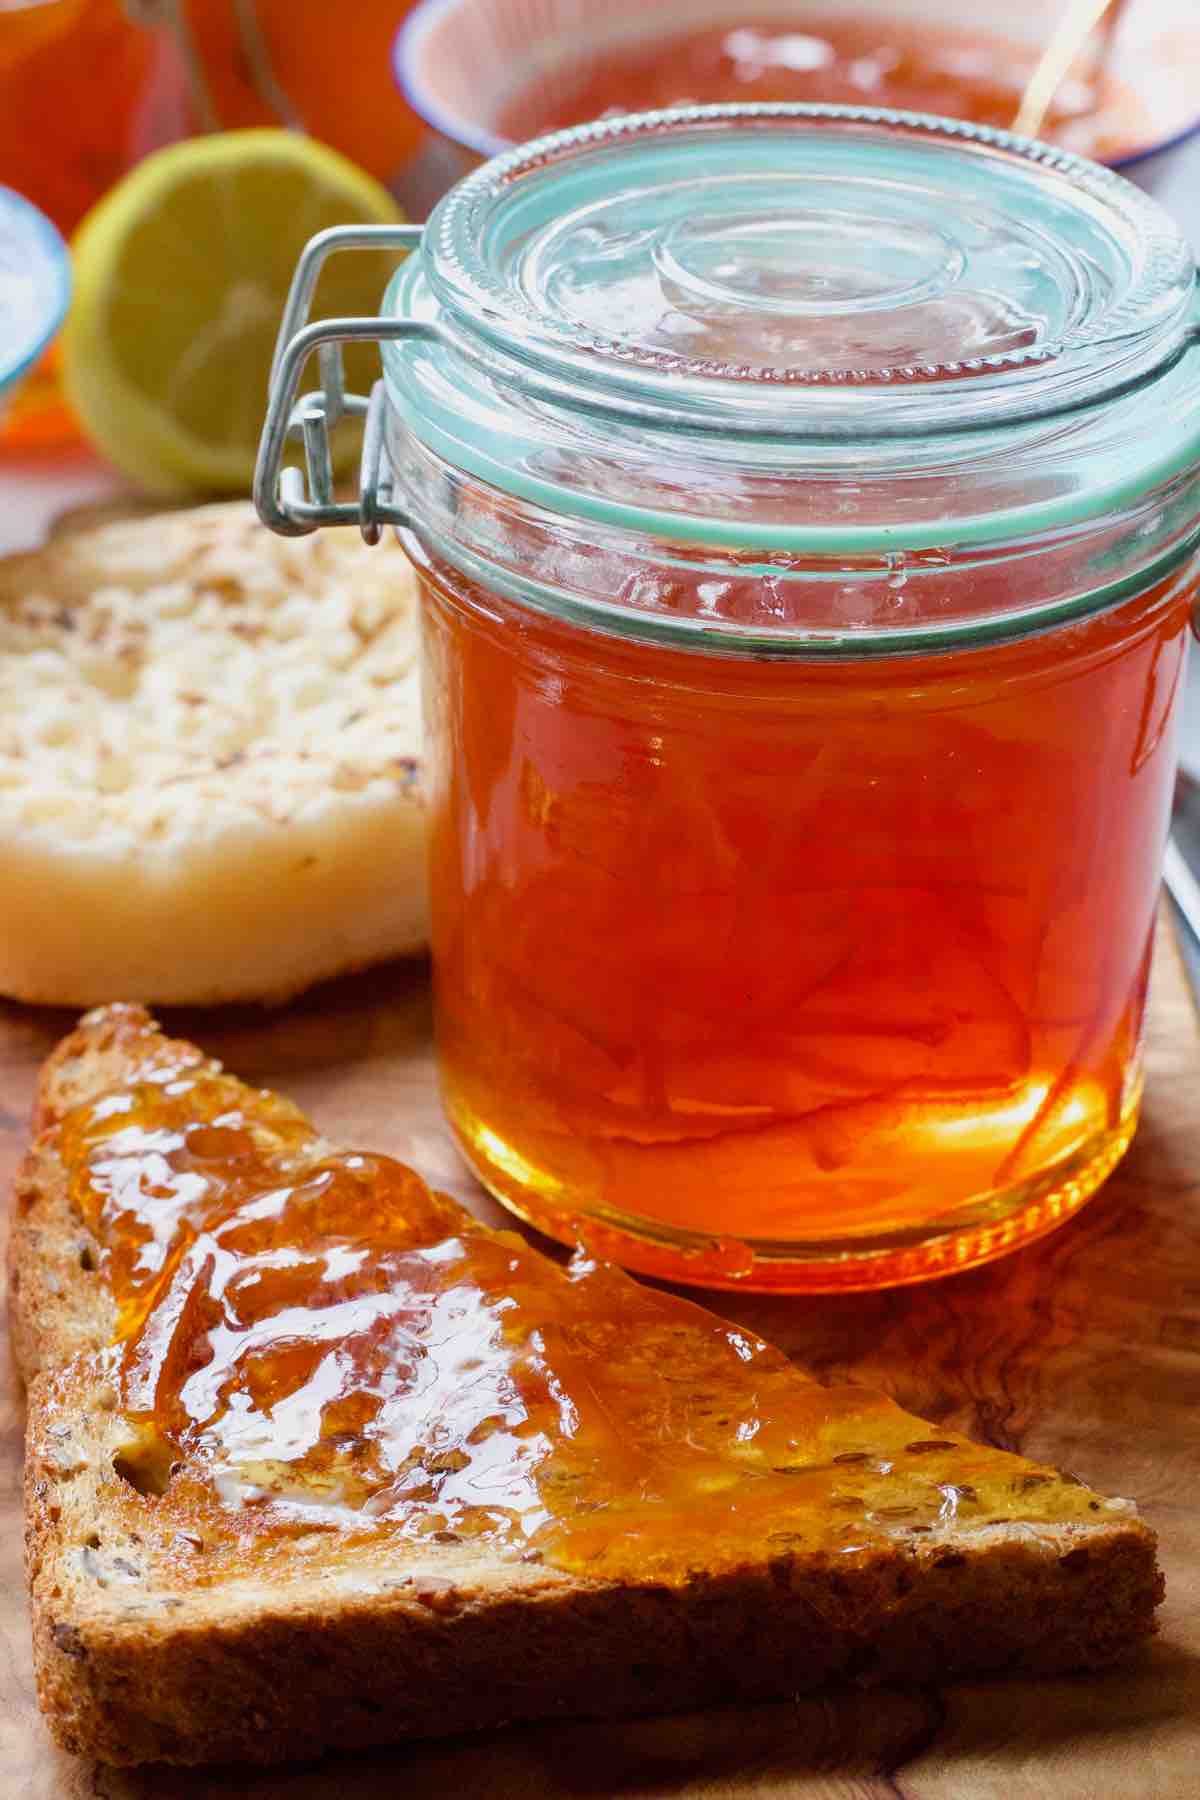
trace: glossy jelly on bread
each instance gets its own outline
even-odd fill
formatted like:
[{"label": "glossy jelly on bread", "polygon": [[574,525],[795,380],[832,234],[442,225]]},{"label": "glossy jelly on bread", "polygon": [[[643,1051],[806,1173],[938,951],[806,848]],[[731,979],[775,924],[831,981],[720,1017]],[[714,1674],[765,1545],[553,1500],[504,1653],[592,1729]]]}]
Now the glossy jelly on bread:
[{"label": "glossy jelly on bread", "polygon": [[920,1679],[1105,1665],[1150,1631],[1159,1590],[1153,1538],[1128,1501],[1107,1500],[1057,1471],[932,1428],[864,1388],[820,1386],[751,1333],[584,1257],[563,1269],[512,1232],[492,1232],[390,1158],[334,1150],[287,1100],[237,1081],[189,1045],[164,1038],[141,1008],[94,1012],[53,1056],[42,1077],[38,1133],[19,1180],[12,1260],[16,1346],[31,1389],[27,1500],[39,1695],[60,1743],[113,1762],[296,1758],[320,1750],[557,1715],[617,1715],[792,1693],[833,1680]]}]

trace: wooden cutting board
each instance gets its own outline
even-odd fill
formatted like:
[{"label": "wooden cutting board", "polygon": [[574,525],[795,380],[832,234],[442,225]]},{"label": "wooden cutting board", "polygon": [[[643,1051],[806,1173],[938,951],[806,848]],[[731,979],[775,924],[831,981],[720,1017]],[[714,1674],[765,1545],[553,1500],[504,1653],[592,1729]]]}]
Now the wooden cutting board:
[{"label": "wooden cutting board", "polygon": [[[1164,935],[1154,971],[1144,1121],[1129,1157],[1101,1195],[1058,1234],[986,1270],[891,1294],[816,1300],[717,1296],[714,1305],[771,1338],[819,1372],[881,1386],[922,1417],[1075,1471],[1096,1487],[1135,1498],[1160,1535],[1169,1591],[1159,1641],[1127,1669],[1101,1677],[839,1694],[784,1704],[622,1724],[555,1725],[351,1758],[266,1774],[240,1769],[200,1772],[103,1770],[56,1753],[38,1718],[33,1696],[21,1561],[20,1483],[22,1400],[10,1376],[0,1398],[0,1800],[391,1800],[395,1797],[622,1797],[725,1800],[1191,1800],[1200,1793],[1200,1031],[1173,944]],[[426,969],[410,964],[325,989],[284,1010],[174,1016],[169,1022],[245,1076],[289,1091],[335,1140],[400,1156],[484,1214],[495,1212],[460,1163],[439,1116],[433,1080]],[[0,1186],[5,1190],[21,1153],[37,1063],[71,1022],[69,1016],[0,1005]]]}]

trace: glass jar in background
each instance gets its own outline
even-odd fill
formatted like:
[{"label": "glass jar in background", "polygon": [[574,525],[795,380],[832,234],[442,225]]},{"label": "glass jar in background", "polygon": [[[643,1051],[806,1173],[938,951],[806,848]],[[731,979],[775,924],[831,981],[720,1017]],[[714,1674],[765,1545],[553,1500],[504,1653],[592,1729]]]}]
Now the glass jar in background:
[{"label": "glass jar in background", "polygon": [[384,181],[400,177],[424,128],[397,94],[389,65],[390,44],[408,9],[405,0],[376,0],[355,9],[352,55],[345,52],[344,19],[334,19],[325,0],[0,0],[0,180],[28,197],[68,236],[89,209],[143,154],[193,132],[256,125],[293,125],[329,143]]},{"label": "glass jar in background", "polygon": [[289,124],[332,145],[405,198],[404,179],[426,129],[400,95],[392,76],[390,54],[395,35],[410,9],[411,0],[356,0],[351,17],[330,6],[329,0],[187,0],[185,17],[204,86],[204,103],[216,128],[227,129],[264,124]]},{"label": "glass jar in background", "polygon": [[[187,82],[171,34],[136,22],[122,0],[0,0],[0,180],[38,206],[67,238],[93,204],[142,156],[190,129]],[[53,347],[12,397],[0,433],[0,448],[20,451],[56,449],[77,444],[79,432],[58,388]]]},{"label": "glass jar in background", "polygon": [[[697,108],[581,128],[497,158],[443,200],[383,302],[387,442],[403,534],[424,592],[434,972],[439,1063],[446,1114],[474,1170],[507,1205],[548,1233],[667,1279],[801,1291],[890,1285],[984,1262],[1052,1228],[1085,1202],[1126,1150],[1138,1117],[1143,1016],[1174,767],[1174,734],[1200,534],[1200,337],[1191,254],[1164,212],[1122,180],[1081,159],[970,127],[843,108]],[[265,518],[286,530],[312,527],[276,495],[282,391],[273,397],[258,495]]]},{"label": "glass jar in background", "polygon": [[24,195],[49,216],[64,235],[69,236],[92,205],[143,155],[191,129],[186,79],[169,33],[134,22],[137,14],[118,0],[0,0],[0,180]]},{"label": "glass jar in background", "polygon": [[[389,65],[390,44],[408,9],[404,0],[374,0],[355,9],[352,55],[346,48],[344,21],[321,0],[0,0],[0,181],[31,199],[68,238],[88,211],[143,155],[188,135],[251,125],[289,125],[326,141],[377,176],[400,187],[425,129],[397,93]],[[11,399],[0,447],[19,452],[66,448],[78,443],[78,429],[59,391],[54,347]]]}]

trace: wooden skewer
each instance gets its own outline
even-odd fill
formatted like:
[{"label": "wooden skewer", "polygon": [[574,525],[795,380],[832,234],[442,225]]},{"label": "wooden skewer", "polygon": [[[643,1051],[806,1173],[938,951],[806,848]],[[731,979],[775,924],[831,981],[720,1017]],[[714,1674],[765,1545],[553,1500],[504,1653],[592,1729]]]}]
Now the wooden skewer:
[{"label": "wooden skewer", "polygon": [[1040,132],[1054,97],[1087,39],[1113,4],[1113,0],[1069,0],[1066,10],[1025,87],[1013,127],[1014,132],[1036,137]]}]

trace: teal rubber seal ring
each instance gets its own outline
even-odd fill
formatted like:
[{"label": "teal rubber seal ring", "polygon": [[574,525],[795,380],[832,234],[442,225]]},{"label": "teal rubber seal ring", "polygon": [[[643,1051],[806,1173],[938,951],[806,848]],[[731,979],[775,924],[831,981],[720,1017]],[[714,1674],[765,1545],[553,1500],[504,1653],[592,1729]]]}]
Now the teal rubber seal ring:
[{"label": "teal rubber seal ring", "polygon": [[[877,657],[917,657],[951,650],[966,651],[1025,639],[1115,607],[1166,580],[1200,552],[1200,520],[1190,534],[1153,562],[1118,580],[1029,612],[987,616],[950,625],[910,626],[898,630],[785,634],[733,626],[720,627],[698,618],[666,618],[620,605],[567,594],[552,585],[502,571],[456,540],[450,541],[425,523],[407,528],[400,536],[433,546],[438,555],[473,581],[539,613],[626,639],[687,651],[763,661],[815,660],[866,660]],[[753,576],[752,566],[740,572]]]},{"label": "teal rubber seal ring", "polygon": [[[458,420],[448,408],[439,416],[430,411],[426,394],[419,409],[407,405],[395,385],[395,365],[402,355],[388,356],[390,401],[412,435],[450,465],[515,498],[528,501],[557,514],[664,541],[770,554],[788,552],[821,556],[882,555],[897,551],[979,547],[1031,537],[1121,511],[1152,489],[1195,468],[1200,447],[1200,409],[1195,440],[1177,441],[1166,453],[1139,463],[1135,471],[1091,488],[1085,493],[946,520],[928,520],[857,526],[773,524],[661,510],[597,496],[538,477],[515,465],[503,442],[487,448],[483,439],[466,440],[455,430]],[[1200,345],[1199,330],[1181,348],[1180,356]]]}]

